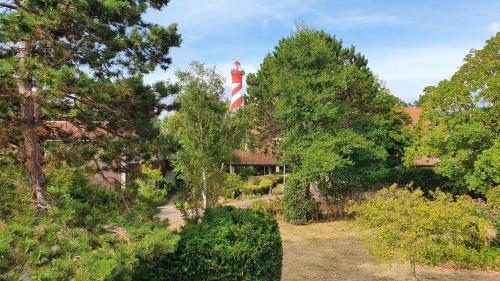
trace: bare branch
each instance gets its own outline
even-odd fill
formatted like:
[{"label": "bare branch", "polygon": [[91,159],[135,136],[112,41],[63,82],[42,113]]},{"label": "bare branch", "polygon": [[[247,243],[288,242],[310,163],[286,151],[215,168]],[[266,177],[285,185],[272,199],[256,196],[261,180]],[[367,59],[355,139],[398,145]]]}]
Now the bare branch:
[{"label": "bare branch", "polygon": [[5,3],[1,2],[0,5],[0,7],[6,8],[10,9],[15,10],[19,7],[15,5],[10,3]]}]

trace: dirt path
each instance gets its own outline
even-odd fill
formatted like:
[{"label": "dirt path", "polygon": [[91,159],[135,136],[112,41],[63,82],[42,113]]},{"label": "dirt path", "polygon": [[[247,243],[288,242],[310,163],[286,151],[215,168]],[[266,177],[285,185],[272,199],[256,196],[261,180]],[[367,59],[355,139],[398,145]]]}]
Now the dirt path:
[{"label": "dirt path", "polygon": [[[347,221],[334,221],[336,222],[316,223],[304,226],[294,226],[280,221],[280,229],[283,241],[284,255],[282,281],[313,280],[317,281],[330,280],[348,281],[409,280],[409,265],[381,263],[372,255],[367,252],[356,234]],[[418,280],[485,281],[493,281],[500,280],[500,273],[467,271],[457,271],[448,269],[424,267],[417,267]]]},{"label": "dirt path", "polygon": [[175,194],[170,199],[166,205],[159,207],[159,212],[157,216],[161,220],[168,219],[169,221],[169,227],[174,229],[178,229],[179,227],[183,225],[184,221],[182,217],[181,212],[175,207],[175,203],[178,199],[180,195],[181,194]]}]

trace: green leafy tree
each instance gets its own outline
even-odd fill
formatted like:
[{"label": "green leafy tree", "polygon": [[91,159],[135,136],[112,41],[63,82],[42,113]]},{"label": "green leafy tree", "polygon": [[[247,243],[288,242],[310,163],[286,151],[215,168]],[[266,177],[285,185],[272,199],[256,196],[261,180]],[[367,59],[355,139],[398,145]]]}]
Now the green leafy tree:
[{"label": "green leafy tree", "polygon": [[[77,1],[65,0],[19,0],[21,1],[0,1],[0,82],[0,136],[2,153],[11,153],[24,160],[33,196],[31,200],[39,215],[49,208],[50,202],[46,195],[46,186],[43,168],[45,161],[43,147],[46,136],[56,135],[68,142],[75,139],[51,125],[49,121],[64,120],[84,128],[89,133],[102,132],[80,151],[89,158],[98,151],[104,154],[101,158],[117,165],[138,152],[144,152],[145,145],[138,139],[156,134],[150,125],[151,119],[157,116],[163,108],[159,100],[168,94],[169,87],[161,83],[154,86],[143,86],[141,75],[151,72],[158,66],[164,69],[172,62],[168,55],[170,48],[181,44],[176,25],[164,27],[144,21],[142,15],[150,8],[159,10],[166,6],[169,0],[120,0],[108,1],[86,0]],[[112,153],[117,151],[128,151],[120,156]],[[95,149],[100,146],[108,149]]]},{"label": "green leafy tree", "polygon": [[[455,200],[451,194],[438,191],[434,192],[432,201],[426,198],[420,189],[413,191],[406,189],[398,189],[395,184],[391,187],[379,191],[374,198],[352,206],[349,210],[356,215],[356,222],[362,229],[366,230],[363,237],[372,252],[384,259],[395,258],[411,263],[413,279],[416,279],[415,264],[418,261],[426,263],[444,263],[469,252],[473,252],[487,247],[495,237],[495,230],[490,220],[485,217],[482,209],[474,202],[464,197],[460,197]],[[493,260],[493,268],[498,267],[498,261]]]},{"label": "green leafy tree", "polygon": [[438,85],[425,88],[425,94],[419,99],[419,105],[425,109],[419,125],[419,140],[407,150],[406,161],[410,164],[417,158],[423,156],[431,156],[438,157],[440,161],[435,168],[435,172],[445,177],[451,182],[450,188],[457,193],[469,192],[475,194],[484,195],[487,190],[500,184],[500,126],[499,122],[500,110],[499,104],[500,90],[500,32],[488,40],[482,50],[473,50],[464,58],[464,63],[456,73],[448,80],[441,81]]},{"label": "green leafy tree", "polygon": [[193,62],[189,71],[180,71],[176,73],[181,91],[176,101],[180,107],[174,115],[169,116],[164,124],[164,131],[166,135],[171,135],[179,144],[179,149],[176,154],[174,162],[176,170],[184,181],[186,188],[185,198],[192,210],[198,215],[201,208],[206,209],[208,205],[216,202],[218,194],[223,191],[224,175],[224,163],[229,163],[230,153],[234,140],[230,119],[231,119],[226,102],[222,100],[225,94],[222,77],[212,68],[208,68],[198,62]]},{"label": "green leafy tree", "polygon": [[311,184],[317,184],[322,193],[331,197],[341,197],[354,191],[381,181],[388,175],[390,168],[401,164],[401,159],[405,137],[401,132],[405,119],[404,114],[393,109],[401,102],[389,93],[378,81],[367,65],[367,60],[352,47],[347,48],[342,46],[342,42],[324,32],[300,26],[297,32],[291,36],[280,40],[273,53],[267,55],[257,73],[248,77],[248,104],[255,111],[255,126],[260,132],[259,136],[268,136],[267,141],[271,138],[279,137],[280,141],[275,152],[282,164],[290,168],[296,179],[306,188]]}]

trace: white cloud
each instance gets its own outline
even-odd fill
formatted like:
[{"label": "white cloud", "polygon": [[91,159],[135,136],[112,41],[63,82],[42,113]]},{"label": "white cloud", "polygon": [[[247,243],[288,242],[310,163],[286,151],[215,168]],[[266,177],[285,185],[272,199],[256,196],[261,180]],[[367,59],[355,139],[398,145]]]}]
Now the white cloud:
[{"label": "white cloud", "polygon": [[385,24],[394,24],[401,23],[402,19],[397,16],[378,12],[364,11],[348,9],[336,11],[328,10],[317,10],[318,3],[322,1],[300,0],[242,0],[238,1],[228,0],[174,0],[162,11],[151,10],[148,14],[148,20],[164,24],[169,24],[173,22],[177,22],[184,40],[199,40],[215,34],[234,32],[243,28],[251,26],[266,31],[272,24],[278,24],[291,31],[294,29],[296,19],[301,18],[306,19],[306,23],[332,24],[339,28],[348,28],[362,25]]},{"label": "white cloud", "polygon": [[345,29],[348,28],[366,25],[383,24],[400,24],[406,21],[397,16],[393,15],[374,13],[348,12],[334,16],[330,16],[326,14],[315,11],[314,13],[322,20],[329,24],[333,24],[337,28]]}]

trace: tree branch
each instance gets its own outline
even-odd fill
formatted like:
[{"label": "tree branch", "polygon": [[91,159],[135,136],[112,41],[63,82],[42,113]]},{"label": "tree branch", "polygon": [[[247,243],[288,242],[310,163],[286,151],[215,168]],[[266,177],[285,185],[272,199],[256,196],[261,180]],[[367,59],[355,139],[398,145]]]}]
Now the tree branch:
[{"label": "tree branch", "polygon": [[58,61],[57,64],[64,63],[73,55],[77,52],[79,47],[83,44],[85,37],[84,35],[76,44],[75,47],[74,45],[75,51],[73,52],[67,52],[65,56]]},{"label": "tree branch", "polygon": [[0,3],[0,7],[6,8],[10,9],[15,10],[18,8],[16,5],[7,3]]}]

